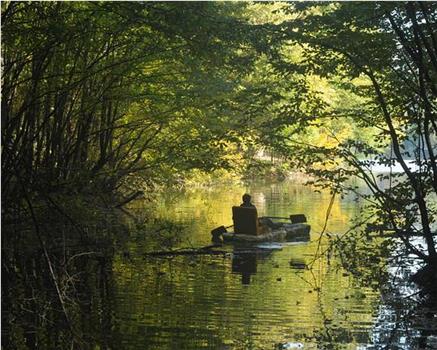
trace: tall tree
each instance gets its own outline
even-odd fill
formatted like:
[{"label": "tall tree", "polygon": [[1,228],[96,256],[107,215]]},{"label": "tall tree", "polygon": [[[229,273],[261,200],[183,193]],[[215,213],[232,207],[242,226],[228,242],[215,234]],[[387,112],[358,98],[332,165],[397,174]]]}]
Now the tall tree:
[{"label": "tall tree", "polygon": [[254,54],[246,35],[250,26],[241,16],[245,4],[191,3],[90,2],[74,3],[29,3],[3,2],[2,6],[3,62],[2,103],[2,195],[5,203],[20,204],[24,192],[44,194],[73,191],[112,191],[120,187],[127,175],[141,172],[144,178],[158,179],[163,167],[178,169],[197,168],[209,169],[225,165],[225,145],[236,137],[223,126],[233,118],[221,109],[238,86],[242,76],[249,70]]},{"label": "tall tree", "polygon": [[[365,195],[373,204],[376,221],[391,225],[408,250],[430,263],[436,263],[437,257],[432,228],[436,220],[435,196],[436,192],[436,97],[436,49],[435,42],[436,8],[435,3],[410,2],[406,3],[371,3],[367,2],[349,3],[314,3],[292,3],[286,11],[296,18],[277,25],[273,34],[276,39],[272,57],[278,71],[287,72],[290,68],[284,48],[296,45],[302,47],[303,59],[299,64],[306,74],[314,74],[329,80],[331,84],[361,97],[361,104],[350,106],[321,103],[310,117],[305,113],[292,114],[288,123],[307,127],[319,118],[340,121],[351,117],[357,126],[375,129],[373,141],[356,139],[353,134],[345,138],[338,137],[338,132],[328,123],[319,123],[327,130],[334,144],[328,145],[302,143],[301,134],[283,135],[279,147],[292,155],[311,173],[329,181],[335,191],[343,189],[354,190],[343,181],[355,175],[364,180],[372,192],[372,197]],[[403,175],[395,174],[375,176],[371,168],[376,163],[383,164],[389,167],[397,163],[403,168]],[[422,235],[426,243],[426,251],[411,243],[411,237],[416,234]],[[389,187],[381,187],[381,181],[388,177]],[[415,171],[407,162],[410,158],[414,160]],[[323,164],[319,168],[313,164]],[[343,162],[334,162],[336,158]]]}]

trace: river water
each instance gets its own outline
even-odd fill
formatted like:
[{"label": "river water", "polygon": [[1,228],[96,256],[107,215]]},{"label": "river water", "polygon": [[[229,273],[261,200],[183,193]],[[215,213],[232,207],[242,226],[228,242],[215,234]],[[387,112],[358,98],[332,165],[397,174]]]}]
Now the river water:
[{"label": "river water", "polygon": [[[210,244],[210,230],[218,226],[232,224],[231,207],[240,204],[242,193],[250,193],[260,216],[286,216],[299,213],[305,214],[311,227],[311,239],[307,241],[247,247],[223,246],[229,254],[222,256],[211,255],[138,258],[149,249],[148,239],[141,239],[141,231],[134,234],[128,247],[130,259],[119,255],[114,264],[115,294],[116,306],[114,310],[118,345],[124,349],[320,349],[328,348],[361,349],[373,345],[372,332],[380,303],[380,294],[369,286],[363,286],[326,254],[314,261],[315,254],[326,249],[329,239],[324,239],[319,247],[318,238],[324,226],[332,197],[329,193],[317,193],[311,188],[285,181],[279,184],[257,183],[246,185],[218,186],[164,195],[155,208],[160,218],[172,220],[185,228],[175,247],[200,247]],[[358,212],[360,204],[353,197],[334,198],[324,233],[333,236],[344,233]],[[305,268],[311,264],[312,269]]]},{"label": "river water", "polygon": [[[312,188],[289,181],[278,183],[259,183],[211,186],[182,192],[166,191],[153,203],[137,203],[129,208],[136,218],[127,222],[129,229],[115,229],[116,236],[105,236],[108,247],[103,255],[71,251],[67,257],[68,250],[53,256],[53,261],[68,267],[68,274],[61,275],[68,292],[65,299],[72,325],[81,340],[77,349],[219,349],[425,349],[437,348],[437,302],[424,300],[411,283],[401,284],[408,271],[401,266],[393,266],[393,276],[397,276],[396,288],[388,288],[377,281],[359,280],[342,268],[337,254],[330,254],[328,249],[331,239],[344,234],[359,214],[361,203],[352,196],[334,198],[327,192],[318,193]],[[70,348],[71,338],[69,329],[59,310],[50,280],[41,271],[46,267],[41,253],[31,254],[18,251],[6,259],[15,259],[16,272],[6,268],[2,269],[2,344],[5,349],[55,349]],[[220,255],[150,256],[149,252],[201,247],[211,244],[210,230],[219,226],[232,224],[231,206],[240,204],[242,194],[247,192],[251,194],[260,216],[274,216],[287,217],[291,214],[305,214],[311,227],[310,240],[249,246],[223,245]],[[98,228],[95,233],[106,231]],[[324,237],[319,241],[321,231]]]}]

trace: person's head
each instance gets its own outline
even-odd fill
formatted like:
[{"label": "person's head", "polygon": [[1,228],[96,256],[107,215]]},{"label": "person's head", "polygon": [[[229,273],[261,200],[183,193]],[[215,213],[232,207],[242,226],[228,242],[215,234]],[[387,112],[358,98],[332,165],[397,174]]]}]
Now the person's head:
[{"label": "person's head", "polygon": [[243,203],[251,203],[251,197],[250,195],[246,193],[246,195],[245,193],[242,197]]}]

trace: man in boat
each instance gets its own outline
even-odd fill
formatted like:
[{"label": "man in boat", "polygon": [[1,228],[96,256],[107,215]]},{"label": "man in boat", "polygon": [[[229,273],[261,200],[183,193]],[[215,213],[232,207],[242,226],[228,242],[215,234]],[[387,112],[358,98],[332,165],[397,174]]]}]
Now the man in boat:
[{"label": "man in boat", "polygon": [[[276,224],[270,219],[266,217],[259,217],[258,220],[260,226],[265,226],[270,228],[273,229],[279,228],[281,226],[280,224]],[[242,196],[243,203],[239,206],[244,207],[248,207],[256,209],[255,205],[251,203],[251,196],[247,193]]]},{"label": "man in boat", "polygon": [[255,204],[254,206],[251,202],[251,196],[247,193],[242,196],[243,203],[239,206],[244,207],[248,207],[255,208],[256,210]]},{"label": "man in boat", "polygon": [[[212,239],[214,243],[220,243],[222,242],[221,237],[222,234],[227,232],[226,229],[232,226],[224,227],[226,226],[221,226],[214,229],[211,231]],[[251,196],[247,193],[242,196],[243,203],[239,206],[241,207],[250,208],[254,208],[256,213],[256,208],[251,202]],[[258,223],[261,227],[261,222],[259,218]],[[235,208],[237,208],[238,207],[233,207],[233,213]],[[234,222],[235,224],[235,219]]]}]

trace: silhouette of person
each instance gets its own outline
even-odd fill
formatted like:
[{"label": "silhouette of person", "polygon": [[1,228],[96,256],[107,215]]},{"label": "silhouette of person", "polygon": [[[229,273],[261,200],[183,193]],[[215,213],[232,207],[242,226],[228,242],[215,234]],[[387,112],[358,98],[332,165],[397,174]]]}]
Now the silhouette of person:
[{"label": "silhouette of person", "polygon": [[[281,227],[281,225],[279,224],[273,223],[269,218],[265,217],[261,217],[257,220],[261,226],[265,226],[274,229]],[[244,207],[252,208],[256,209],[255,205],[251,203],[251,196],[247,193],[242,196],[243,203],[239,206]]]},{"label": "silhouette of person", "polygon": [[244,207],[248,207],[255,208],[256,210],[255,204],[254,206],[251,202],[251,196],[247,193],[242,196],[243,203],[239,206]]}]

